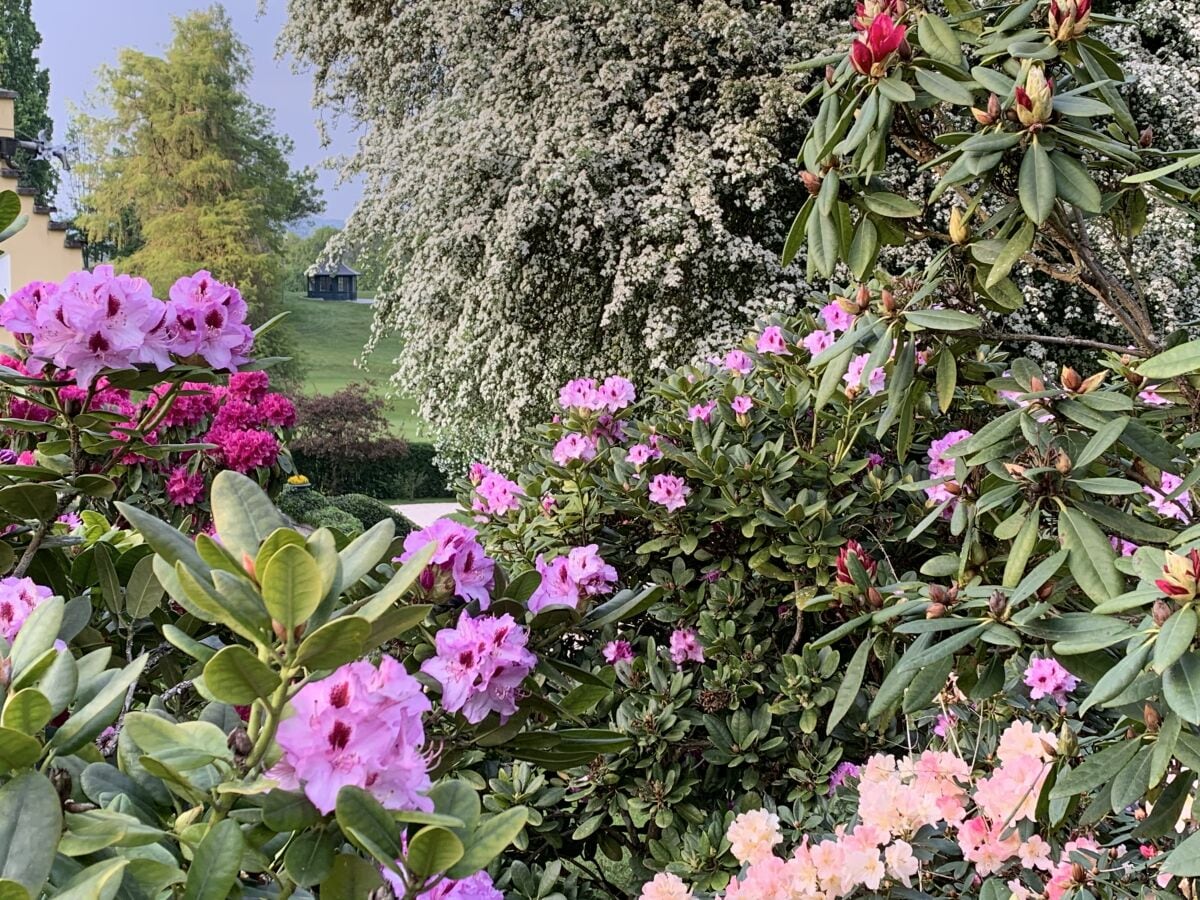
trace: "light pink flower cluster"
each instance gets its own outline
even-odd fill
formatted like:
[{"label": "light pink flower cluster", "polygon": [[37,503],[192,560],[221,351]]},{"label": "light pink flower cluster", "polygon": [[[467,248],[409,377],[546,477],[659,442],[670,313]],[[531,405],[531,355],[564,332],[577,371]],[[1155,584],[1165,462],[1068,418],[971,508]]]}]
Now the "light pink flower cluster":
[{"label": "light pink flower cluster", "polygon": [[559,403],[565,409],[574,409],[581,412],[596,412],[605,411],[615,413],[632,405],[636,399],[636,390],[632,382],[622,376],[610,375],[600,383],[591,378],[571,380],[559,390]]},{"label": "light pink flower cluster", "polygon": [[1030,689],[1030,697],[1035,700],[1051,697],[1061,706],[1065,706],[1067,694],[1076,689],[1079,680],[1067,671],[1057,660],[1046,658],[1034,658],[1024,672],[1023,681]]},{"label": "light pink flower cluster", "polygon": [[420,578],[420,586],[428,592],[439,594],[453,594],[466,601],[478,601],[481,610],[487,610],[490,604],[490,593],[494,585],[495,562],[485,554],[476,530],[452,520],[443,518],[420,530],[407,534],[404,543],[404,551],[397,561],[406,563],[428,544],[435,543],[437,547],[430,562],[422,572]]},{"label": "light pink flower cluster", "polygon": [[621,639],[617,639],[609,642],[602,649],[602,653],[604,660],[613,666],[621,662],[632,661],[634,657],[633,648],[629,641]]},{"label": "light pink flower cluster", "polygon": [[431,786],[423,745],[425,740],[422,715],[432,708],[419,683],[394,658],[383,656],[377,668],[366,660],[344,665],[328,677],[304,686],[292,700],[293,713],[282,721],[275,737],[284,755],[267,774],[287,790],[301,790],[323,814],[333,811],[339,789],[350,784],[370,792],[387,809],[432,811],[433,805],[425,793]]},{"label": "light pink flower cluster", "polygon": [[729,370],[732,374],[745,376],[753,369],[753,362],[748,354],[744,351],[740,349],[732,349],[726,355],[723,362],[724,367]]},{"label": "light pink flower cluster", "polygon": [[11,643],[28,617],[39,604],[53,595],[53,591],[47,587],[37,584],[30,578],[6,577],[0,580],[0,636]]},{"label": "light pink flower cluster", "polygon": [[215,369],[234,369],[247,361],[254,334],[245,323],[246,305],[235,288],[218,282],[206,271],[180,280],[171,288],[169,304],[155,298],[147,280],[115,273],[110,265],[70,274],[61,284],[36,282],[19,289],[0,305],[0,324],[19,336],[28,353],[30,371],[39,372],[48,364],[71,373],[80,387],[91,384],[102,370],[127,370],[143,364],[165,371],[178,360],[204,364]]},{"label": "light pink flower cluster", "polygon": [[688,411],[688,421],[702,421],[706,423],[710,421],[712,413],[717,409],[717,401],[713,400],[706,403],[698,404],[691,406]]},{"label": "light pink flower cluster", "polygon": [[[861,889],[875,893],[899,886],[911,888],[923,864],[911,843],[939,830],[952,838],[980,878],[1001,871],[1038,870],[1048,873],[1047,896],[1053,899],[1063,895],[1056,883],[1063,871],[1070,872],[1070,852],[1096,846],[1085,841],[1070,842],[1056,858],[1047,842],[1035,834],[1024,840],[1015,825],[1033,819],[1038,796],[1050,768],[1055,748],[1054,736],[1025,722],[1015,722],[1002,734],[995,765],[988,775],[975,777],[967,763],[953,753],[932,750],[898,759],[882,754],[872,757],[859,771],[857,822],[853,829],[838,825],[831,837],[812,843],[807,836],[787,859],[774,855],[781,838],[777,816],[761,809],[736,816],[726,833],[734,856],[746,868],[722,895],[727,900],[827,900],[851,896]],[[690,896],[685,883],[660,876],[643,889],[642,898],[681,898]],[[930,872],[947,862],[941,855],[926,864]],[[1013,881],[1008,887],[1020,897],[1032,896]]]},{"label": "light pink flower cluster", "polygon": [[691,489],[681,477],[664,473],[656,475],[650,482],[649,489],[649,498],[652,502],[663,506],[669,511],[675,511],[685,506]]},{"label": "light pink flower cluster", "polygon": [[442,688],[442,706],[452,712],[461,710],[467,721],[474,724],[482,721],[491,712],[498,713],[502,722],[517,710],[517,690],[537,662],[537,656],[526,648],[528,632],[509,615],[472,617],[464,610],[456,627],[439,630],[435,637],[436,655],[422,663],[421,670],[438,681]]},{"label": "light pink flower cluster", "polygon": [[743,416],[749,413],[753,406],[753,399],[748,396],[740,395],[735,397],[731,403],[731,409],[736,415]]},{"label": "light pink flower cluster", "polygon": [[1149,506],[1161,515],[1168,518],[1173,518],[1185,523],[1190,522],[1192,511],[1192,501],[1189,491],[1185,490],[1172,499],[1171,495],[1183,484],[1180,477],[1164,471],[1160,478],[1160,486],[1158,490],[1148,486],[1143,486],[1143,492],[1150,497]]},{"label": "light pink flower cluster", "polygon": [[1157,407],[1171,406],[1172,402],[1158,393],[1156,388],[1148,388],[1141,391],[1137,394],[1138,399],[1148,406]]},{"label": "light pink flower cluster", "polygon": [[925,488],[926,493],[930,500],[938,504],[948,501],[952,501],[949,509],[953,507],[957,497],[947,485],[956,483],[952,480],[955,473],[955,460],[944,456],[945,452],[953,445],[972,436],[972,432],[964,429],[951,432],[939,439],[933,441],[928,452],[928,471],[931,479],[947,479],[946,482]]},{"label": "light pink flower cluster", "polygon": [[576,609],[581,599],[610,593],[618,578],[615,568],[605,562],[598,552],[598,545],[572,548],[567,554],[547,562],[541,553],[535,560],[536,569],[541,576],[541,582],[528,601],[529,610],[536,613],[549,606],[565,606]]},{"label": "light pink flower cluster", "polygon": [[472,507],[475,511],[495,516],[519,509],[519,498],[525,494],[517,483],[494,471],[484,464],[476,462],[470,466],[470,479],[475,487],[474,495],[472,499]]},{"label": "light pink flower cluster", "polygon": [[656,447],[651,444],[636,444],[629,447],[626,453],[626,462],[636,467],[640,467],[651,461],[662,458],[662,452]]},{"label": "light pink flower cluster", "polygon": [[[847,393],[856,392],[862,388],[865,371],[870,355],[866,353],[853,357],[843,378],[847,385]],[[874,396],[885,390],[886,382],[885,370],[881,367],[874,367],[866,380],[866,388],[869,395]]]},{"label": "light pink flower cluster", "polygon": [[704,650],[694,629],[675,629],[670,637],[669,648],[670,657],[675,664],[681,666],[688,661],[704,663]]},{"label": "light pink flower cluster", "polygon": [[815,357],[834,344],[838,334],[849,329],[854,324],[854,316],[844,310],[835,302],[830,302],[820,309],[819,314],[825,326],[824,329],[815,330],[803,338],[801,343],[810,354]]}]

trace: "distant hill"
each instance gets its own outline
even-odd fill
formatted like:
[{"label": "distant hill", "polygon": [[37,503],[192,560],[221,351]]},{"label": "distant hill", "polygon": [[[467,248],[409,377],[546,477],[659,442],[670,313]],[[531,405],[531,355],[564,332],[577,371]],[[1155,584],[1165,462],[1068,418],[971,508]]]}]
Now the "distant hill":
[{"label": "distant hill", "polygon": [[290,227],[290,231],[301,237],[307,237],[314,231],[319,228],[328,226],[341,230],[345,227],[345,223],[344,219],[320,217],[310,217]]}]

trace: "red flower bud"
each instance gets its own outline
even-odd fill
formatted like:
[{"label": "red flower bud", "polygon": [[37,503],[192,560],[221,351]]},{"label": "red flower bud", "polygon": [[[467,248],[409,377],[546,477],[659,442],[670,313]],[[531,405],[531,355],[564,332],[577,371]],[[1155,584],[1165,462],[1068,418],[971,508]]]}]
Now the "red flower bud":
[{"label": "red flower bud", "polygon": [[849,540],[839,551],[836,567],[836,582],[843,584],[853,584],[854,580],[849,570],[848,559],[851,554],[855,555],[870,579],[874,579],[878,566],[877,561],[870,557],[857,541]]}]

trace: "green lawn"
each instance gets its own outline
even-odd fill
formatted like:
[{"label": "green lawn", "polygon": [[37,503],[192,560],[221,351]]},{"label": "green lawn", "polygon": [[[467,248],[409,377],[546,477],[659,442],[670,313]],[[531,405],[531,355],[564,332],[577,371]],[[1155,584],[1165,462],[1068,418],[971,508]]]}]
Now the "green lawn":
[{"label": "green lawn", "polygon": [[[304,389],[309,394],[330,394],[355,381],[376,385],[381,395],[387,396],[387,380],[393,369],[392,360],[399,355],[403,344],[395,337],[383,341],[367,360],[365,368],[355,367],[370,333],[373,311],[370,305],[338,301],[311,300],[298,293],[285,293],[283,300],[284,308],[290,312],[287,322],[295,342],[297,361],[304,367]],[[406,398],[391,396],[388,400],[388,413],[395,432],[411,440],[428,436],[414,409],[414,404]]]}]

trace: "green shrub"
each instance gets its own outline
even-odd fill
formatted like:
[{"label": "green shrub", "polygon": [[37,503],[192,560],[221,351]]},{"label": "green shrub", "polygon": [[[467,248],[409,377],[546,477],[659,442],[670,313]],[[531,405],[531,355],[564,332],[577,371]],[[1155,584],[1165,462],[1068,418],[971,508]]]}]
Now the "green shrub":
[{"label": "green shrub", "polygon": [[355,493],[328,498],[329,505],[352,515],[368,528],[385,519],[390,519],[396,524],[396,535],[400,538],[416,529],[411,521],[380,500],[364,494]]},{"label": "green shrub", "polygon": [[296,468],[322,490],[347,494],[362,494],[381,499],[397,500],[447,498],[453,495],[446,476],[434,463],[435,448],[428,444],[407,444],[406,449],[388,457],[359,463],[349,470],[339,468],[335,473],[327,459],[293,448],[293,458]]},{"label": "green shrub", "polygon": [[287,486],[276,501],[280,510],[286,515],[299,522],[304,522],[307,516],[329,506],[329,502],[323,494],[313,489],[299,489]]},{"label": "green shrub", "polygon": [[307,516],[302,522],[316,528],[325,527],[336,530],[348,535],[361,533],[364,529],[362,522],[349,513],[332,506],[326,506]]}]

